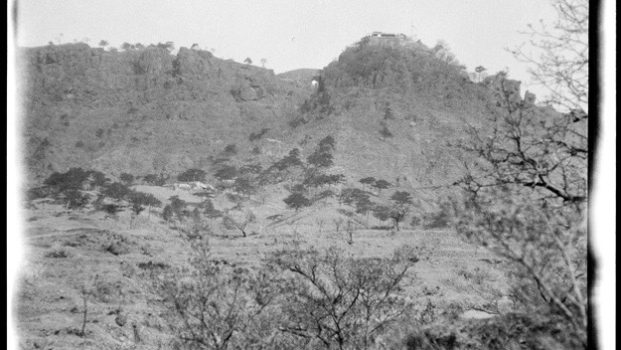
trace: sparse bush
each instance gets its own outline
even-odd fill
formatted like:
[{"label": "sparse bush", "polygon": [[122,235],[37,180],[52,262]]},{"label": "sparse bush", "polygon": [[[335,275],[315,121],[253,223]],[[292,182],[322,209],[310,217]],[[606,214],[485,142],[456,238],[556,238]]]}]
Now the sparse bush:
[{"label": "sparse bush", "polygon": [[223,215],[223,223],[227,229],[238,229],[243,237],[247,237],[247,233],[245,229],[248,224],[256,221],[256,217],[252,211],[248,210],[246,212],[243,220],[237,220],[229,215]]},{"label": "sparse bush", "polygon": [[169,327],[178,346],[190,348],[227,349],[248,349],[252,346],[263,346],[267,348],[281,348],[274,343],[275,327],[269,327],[274,322],[267,316],[271,311],[271,306],[276,295],[274,279],[268,269],[263,269],[254,274],[243,268],[236,268],[219,263],[210,257],[209,248],[205,239],[198,239],[191,242],[191,257],[189,261],[189,268],[175,269],[155,270],[152,279],[154,289],[166,310],[163,317]]},{"label": "sparse bush", "polygon": [[306,342],[311,348],[368,349],[373,346],[376,338],[385,332],[388,326],[399,321],[409,305],[395,294],[400,290],[399,286],[408,271],[418,259],[408,246],[396,251],[390,259],[369,258],[365,259],[356,259],[335,247],[323,252],[312,249],[301,251],[280,251],[274,254],[271,263],[292,274],[281,290],[284,295],[282,307],[283,319],[280,329],[296,340]]}]

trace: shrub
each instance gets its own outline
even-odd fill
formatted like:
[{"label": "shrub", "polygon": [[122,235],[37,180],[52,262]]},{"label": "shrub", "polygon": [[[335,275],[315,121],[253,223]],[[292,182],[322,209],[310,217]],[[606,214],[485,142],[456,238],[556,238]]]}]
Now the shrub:
[{"label": "shrub", "polygon": [[243,175],[254,175],[258,174],[262,171],[262,167],[261,165],[257,163],[258,164],[250,164],[244,165],[239,169],[239,173]]},{"label": "shrub", "polygon": [[115,216],[117,212],[121,211],[121,209],[118,205],[114,204],[106,204],[101,207],[101,209],[108,215]]},{"label": "shrub", "polygon": [[169,221],[173,218],[174,214],[174,212],[172,206],[169,204],[167,204],[163,209],[162,214],[162,218],[166,221],[168,222]]},{"label": "shrub", "polygon": [[45,181],[44,179],[44,185],[54,188],[58,192],[62,192],[71,189],[76,190],[81,189],[88,180],[91,173],[81,168],[70,168],[67,172],[63,173],[55,172],[50,175]]},{"label": "shrub", "polygon": [[166,184],[167,177],[166,177],[162,174],[158,175],[152,174],[148,174],[144,176],[143,180],[147,183],[154,186],[162,186]]},{"label": "shrub", "polygon": [[381,191],[382,189],[386,189],[392,186],[392,184],[391,184],[385,180],[381,179],[378,179],[372,186],[377,189]]},{"label": "shrub", "polygon": [[50,196],[54,194],[54,193],[49,187],[44,186],[28,189],[26,193],[26,197],[28,201],[31,201],[36,199],[45,198]]},{"label": "shrub", "polygon": [[110,182],[110,179],[105,176],[106,175],[101,172],[92,170],[90,172],[91,185],[97,187],[103,187],[107,186]]},{"label": "shrub", "polygon": [[187,203],[183,200],[182,200],[177,196],[173,196],[169,198],[171,202],[170,205],[172,212],[177,218],[179,221],[183,221],[183,220],[186,215],[186,211]]},{"label": "shrub", "polygon": [[132,184],[134,180],[134,176],[132,174],[126,173],[121,173],[119,178],[123,184],[128,185],[128,186]]},{"label": "shrub", "polygon": [[372,210],[373,216],[381,221],[385,221],[389,219],[390,217],[390,208],[385,206],[380,205],[376,205]]},{"label": "shrub", "polygon": [[274,316],[270,317],[271,306],[277,294],[273,276],[267,268],[253,274],[245,269],[222,264],[210,257],[209,248],[206,239],[191,240],[189,268],[156,269],[152,275],[152,283],[155,292],[168,312],[163,313],[163,317],[175,340],[172,344],[174,348],[241,349],[248,349],[258,345],[262,348],[287,348],[274,343],[275,327],[271,327]]},{"label": "shrub", "polygon": [[426,215],[425,219],[424,228],[427,229],[436,229],[445,228],[450,225],[450,216],[445,210],[441,210],[434,213]]},{"label": "shrub", "polygon": [[118,182],[114,182],[105,187],[103,191],[102,190],[102,194],[108,197],[113,199],[120,200],[124,199],[132,192],[128,187],[123,184]]},{"label": "shrub", "polygon": [[88,203],[90,196],[78,190],[71,189],[64,192],[64,199],[68,209],[79,209],[85,207]]},{"label": "shrub", "polygon": [[363,201],[369,200],[370,196],[369,192],[355,188],[347,188],[342,190],[339,197],[339,201],[344,204],[351,205]]},{"label": "shrub", "polygon": [[89,194],[83,194],[80,190],[72,189],[68,190],[64,191],[64,198],[66,205],[68,209],[77,209],[82,208],[89,203]]},{"label": "shrub", "polygon": [[296,213],[301,208],[310,206],[312,204],[310,200],[300,193],[293,193],[283,200],[287,205],[290,208],[295,209]]},{"label": "shrub", "polygon": [[237,154],[237,148],[235,144],[229,144],[224,148],[224,152],[231,155]]},{"label": "shrub", "polygon": [[375,183],[376,179],[373,177],[367,177],[360,179],[359,182],[365,185],[371,185]]},{"label": "shrub", "polygon": [[215,177],[221,180],[229,180],[234,178],[238,175],[238,171],[236,167],[234,166],[229,165],[225,165],[218,170],[217,170],[215,174],[214,175]]},{"label": "shrub", "polygon": [[204,209],[204,212],[207,217],[212,219],[220,217],[224,214],[223,213],[215,208],[212,201],[208,199],[201,203],[201,205]]},{"label": "shrub", "polygon": [[399,321],[408,308],[407,303],[395,294],[399,291],[401,282],[410,268],[418,261],[411,248],[405,247],[395,252],[391,258],[378,258],[356,259],[334,246],[324,252],[311,249],[300,251],[277,251],[271,259],[271,263],[292,274],[282,289],[284,295],[282,308],[283,320],[280,329],[295,339],[304,340],[311,348],[344,349],[370,349],[374,344],[374,339],[383,333],[389,325]]},{"label": "shrub", "polygon": [[133,191],[128,196],[129,201],[132,206],[132,211],[137,215],[144,210],[144,206],[153,207],[158,207],[162,204],[158,199],[151,194],[141,192]]},{"label": "shrub", "polygon": [[249,135],[249,141],[251,141],[251,142],[262,138],[270,129],[268,128],[263,128],[260,132],[254,133],[254,132]]},{"label": "shrub", "polygon": [[318,167],[331,167],[334,163],[333,161],[332,148],[329,143],[318,147],[311,155],[307,157],[307,162],[311,165]]},{"label": "shrub", "polygon": [[418,216],[413,216],[411,221],[410,224],[413,227],[418,227],[421,223],[422,221],[420,217]]},{"label": "shrub", "polygon": [[393,137],[393,135],[391,131],[389,130],[387,125],[385,124],[387,123],[381,123],[382,129],[380,130],[380,134],[385,138]]},{"label": "shrub", "polygon": [[327,198],[334,197],[335,195],[335,193],[331,190],[328,189],[321,192],[317,195],[316,200],[326,199]]},{"label": "shrub", "polygon": [[334,150],[335,148],[336,143],[334,139],[331,135],[329,135],[320,140],[319,144],[318,142],[319,149],[326,150]]},{"label": "shrub", "polygon": [[206,172],[200,169],[189,169],[184,172],[178,175],[177,177],[178,181],[186,182],[195,181],[205,181],[206,173]]},{"label": "shrub", "polygon": [[303,164],[299,157],[300,153],[299,148],[294,148],[289,152],[287,156],[283,157],[283,158],[272,165],[269,169],[275,169],[281,171],[288,169],[290,167],[298,166],[302,166]]},{"label": "shrub", "polygon": [[303,182],[304,185],[312,187],[319,187],[327,185],[332,185],[340,183],[344,181],[345,176],[341,174],[318,174],[315,172],[309,172]]},{"label": "shrub", "polygon": [[243,177],[239,177],[235,179],[235,181],[233,187],[235,191],[243,194],[248,195],[252,194],[256,192],[256,188],[253,185],[249,179]]},{"label": "shrub", "polygon": [[408,205],[413,203],[412,201],[411,194],[407,192],[403,191],[397,191],[393,193],[393,195],[389,198],[393,201],[398,205]]}]

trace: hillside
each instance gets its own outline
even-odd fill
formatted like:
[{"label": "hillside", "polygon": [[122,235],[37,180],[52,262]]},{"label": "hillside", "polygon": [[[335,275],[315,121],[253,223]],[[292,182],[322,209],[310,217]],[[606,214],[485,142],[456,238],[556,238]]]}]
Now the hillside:
[{"label": "hillside", "polygon": [[[72,44],[19,50],[25,84],[23,89],[25,157],[32,180],[40,180],[54,171],[62,171],[74,166],[97,169],[113,175],[127,172],[138,175],[163,172],[173,175],[189,168],[211,169],[213,160],[221,156],[226,146],[234,147],[238,159],[253,158],[265,163],[274,161],[294,147],[301,147],[304,155],[304,144],[331,134],[338,140],[337,165],[346,168],[352,177],[370,175],[391,178],[404,175],[412,186],[430,183],[431,178],[450,178],[457,176],[447,148],[448,141],[460,136],[464,120],[474,126],[480,125],[493,102],[490,88],[470,81],[460,66],[437,57],[434,51],[419,44],[401,47],[377,46],[364,40],[344,50],[339,59],[321,70],[322,83],[319,91],[313,91],[309,83],[299,84],[317,74],[316,70],[303,69],[275,75],[269,70],[216,58],[209,52],[181,48],[175,57],[159,47],[112,52],[82,44]],[[276,146],[266,138],[281,141]]]},{"label": "hillside", "polygon": [[235,144],[240,155],[247,155],[254,146],[248,140],[250,134],[265,128],[276,130],[306,96],[306,91],[278,78],[269,70],[215,58],[208,51],[196,51],[183,48],[174,57],[164,49],[151,47],[141,50],[113,52],[90,48],[85,43],[21,50],[25,80],[24,101],[26,156],[30,175],[42,176],[74,166],[94,168],[118,175],[122,171],[140,174],[155,172],[176,172],[193,167],[209,167],[209,156],[215,156],[230,144]]},{"label": "hillside", "polygon": [[[449,225],[446,196],[457,193],[453,184],[464,176],[463,165],[469,156],[459,144],[469,138],[469,127],[485,137],[497,126],[489,121],[503,112],[504,104],[519,104],[533,120],[545,125],[556,111],[536,106],[532,94],[522,100],[519,83],[499,73],[479,83],[472,82],[464,68],[446,50],[401,38],[388,41],[365,38],[343,50],[339,58],[321,70],[301,69],[276,75],[270,70],[217,58],[208,52],[181,48],[176,55],[155,46],[116,52],[75,44],[19,50],[23,82],[21,89],[28,184],[26,200],[28,261],[18,294],[18,326],[24,348],[154,349],[175,348],[188,332],[209,330],[202,348],[243,349],[258,343],[265,349],[331,348],[349,336],[349,348],[426,348],[420,344],[449,344],[453,349],[497,348],[495,340],[527,348],[546,342],[564,343],[556,324],[514,316],[502,259],[465,241]],[[321,324],[313,341],[313,321],[325,322],[325,317],[315,312],[321,302],[327,310],[346,310],[336,320],[352,330],[326,340]],[[292,276],[297,273],[330,297],[318,298]],[[377,320],[399,314],[401,321],[384,328]],[[531,327],[522,335],[502,328],[506,326]],[[319,251],[337,254],[318,262]],[[336,296],[322,283],[332,278]],[[372,309],[383,317],[360,316]],[[363,333],[373,325],[380,336]],[[373,346],[355,344],[361,336]],[[198,316],[183,312],[198,307]],[[377,303],[374,310],[360,302]],[[500,87],[510,92],[500,96]],[[307,329],[296,326],[307,321]],[[309,81],[319,79],[316,88]]]}]

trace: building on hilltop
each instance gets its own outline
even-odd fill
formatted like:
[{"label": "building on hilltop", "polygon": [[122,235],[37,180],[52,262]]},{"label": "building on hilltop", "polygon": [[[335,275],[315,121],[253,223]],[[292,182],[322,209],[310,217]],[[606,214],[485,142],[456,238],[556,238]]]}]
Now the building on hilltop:
[{"label": "building on hilltop", "polygon": [[385,46],[383,45],[391,46],[404,45],[408,40],[407,35],[400,33],[401,34],[378,32],[380,31],[376,31],[367,36],[369,44]]}]

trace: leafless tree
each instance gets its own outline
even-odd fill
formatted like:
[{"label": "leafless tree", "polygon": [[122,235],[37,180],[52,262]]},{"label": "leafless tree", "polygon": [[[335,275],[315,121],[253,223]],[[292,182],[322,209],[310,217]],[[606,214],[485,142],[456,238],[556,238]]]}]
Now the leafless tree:
[{"label": "leafless tree", "polygon": [[589,17],[589,0],[553,0],[552,2],[557,14],[557,21],[551,26],[541,21],[538,26],[529,25],[528,30],[525,34],[529,35],[530,41],[511,51],[517,58],[532,65],[530,72],[535,81],[547,88],[550,94],[547,101],[557,106],[561,106],[569,110],[578,110],[588,113],[588,66],[589,44],[588,39]]},{"label": "leafless tree", "polygon": [[282,306],[284,317],[280,330],[305,344],[314,348],[339,349],[371,349],[375,340],[388,325],[398,320],[407,309],[407,303],[395,294],[400,290],[399,286],[406,274],[418,259],[410,248],[406,247],[396,252],[392,258],[356,259],[346,255],[335,246],[324,252],[313,250],[283,251],[275,254],[274,261],[276,265],[289,272],[293,278],[288,278],[288,284],[284,284],[282,293],[285,297]]},{"label": "leafless tree", "polygon": [[228,263],[211,258],[206,238],[191,241],[191,258],[187,267],[151,274],[154,290],[161,300],[166,311],[163,315],[171,330],[176,342],[188,349],[256,349],[265,348],[271,329],[265,326],[264,314],[267,308],[273,301],[276,295],[273,290],[275,283],[270,279],[272,275],[263,270],[253,273],[245,269],[235,267]]},{"label": "leafless tree", "polygon": [[[568,114],[530,105],[516,97],[506,76],[496,76],[496,96],[498,104],[490,107],[490,118],[481,129],[469,127],[470,140],[461,146],[472,157],[464,160],[466,175],[458,182],[465,190],[467,198],[462,207],[454,206],[459,217],[458,232],[504,257],[510,263],[514,296],[523,310],[546,316],[558,316],[566,321],[568,336],[586,348],[587,311],[586,240],[585,216],[587,197],[587,113],[587,63],[588,47],[576,37],[588,24],[587,1],[558,0],[554,2],[560,17],[555,29],[562,33],[554,35],[550,32],[534,32],[541,40],[532,42],[534,46],[543,50],[544,54],[535,61],[534,76],[552,90],[551,103],[574,109]],[[563,56],[569,53],[577,56]]]}]

